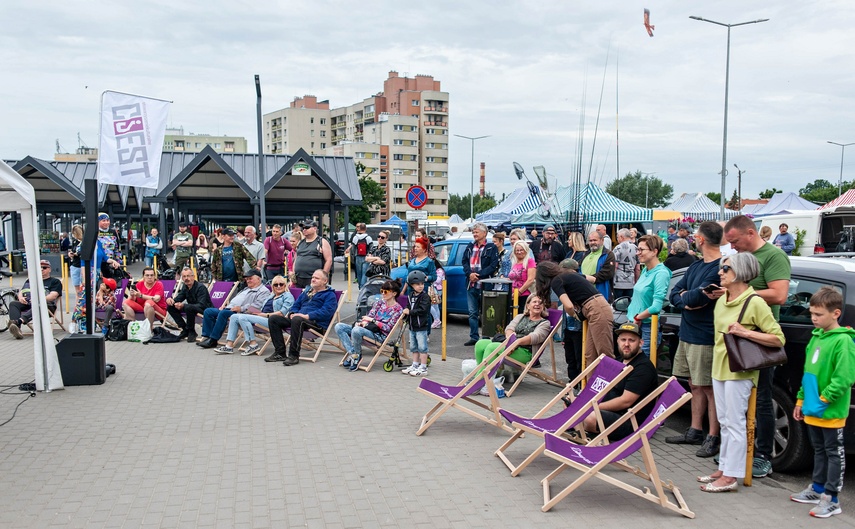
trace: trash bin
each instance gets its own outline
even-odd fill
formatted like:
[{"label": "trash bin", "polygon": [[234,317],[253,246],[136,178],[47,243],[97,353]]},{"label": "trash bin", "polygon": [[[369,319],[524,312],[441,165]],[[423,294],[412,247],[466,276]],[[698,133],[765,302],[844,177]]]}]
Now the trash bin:
[{"label": "trash bin", "polygon": [[507,310],[509,299],[510,287],[513,281],[503,278],[494,278],[481,281],[482,287],[482,310],[481,314],[482,334],[485,336],[493,336],[497,334],[504,333],[505,326],[507,325]]},{"label": "trash bin", "polygon": [[22,251],[18,250],[13,250],[10,255],[11,255],[11,259],[10,266],[12,272],[16,273],[20,273],[24,271],[24,256]]}]

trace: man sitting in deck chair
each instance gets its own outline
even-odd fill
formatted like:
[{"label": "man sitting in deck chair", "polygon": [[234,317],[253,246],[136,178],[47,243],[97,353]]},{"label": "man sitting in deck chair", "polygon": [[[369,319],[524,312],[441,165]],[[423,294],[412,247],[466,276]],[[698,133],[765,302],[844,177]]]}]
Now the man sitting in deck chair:
[{"label": "man sitting in deck chair", "polygon": [[164,294],[164,287],[162,282],[157,279],[155,271],[152,267],[145,267],[143,271],[143,279],[135,284],[129,283],[122,307],[125,320],[135,321],[137,312],[143,312],[152,329],[156,318],[162,320],[167,315],[167,304]]},{"label": "man sitting in deck chair", "polygon": [[[31,304],[29,280],[27,280],[18,295],[18,299],[9,304],[9,329],[11,334],[17,339],[23,339],[23,334],[20,328],[32,319],[32,308]],[[62,283],[59,279],[51,277],[51,265],[49,261],[45,260],[41,260],[40,264],[48,310],[52,314],[56,311],[58,303],[62,295]]]},{"label": "man sitting in deck chair", "polygon": [[[192,268],[182,268],[181,275],[182,288],[176,288],[172,296],[166,300],[168,313],[182,330],[178,339],[186,339],[188,343],[194,343],[197,337],[195,325],[197,315],[203,314],[206,309],[213,307],[209,291],[202,282],[196,281]],[[186,316],[186,321],[182,315],[182,310]]]},{"label": "man sitting in deck chair", "polygon": [[[623,358],[623,363],[633,367],[632,371],[607,394],[599,405],[604,428],[608,428],[612,424],[616,422],[634,405],[657,389],[658,385],[658,376],[655,368],[647,356],[640,353],[642,344],[641,331],[638,325],[631,323],[625,323],[616,330],[618,346]],[[633,433],[633,427],[631,421],[626,421],[608,436],[610,441],[620,440]],[[583,423],[586,431],[594,433],[599,432],[599,426],[595,412],[591,412],[585,419]],[[652,409],[655,402],[652,401],[636,414],[640,417],[647,417]]]},{"label": "man sitting in deck chair", "polygon": [[[303,334],[307,326],[324,332],[330,324],[338,306],[334,289],[329,286],[329,274],[322,269],[318,269],[312,275],[310,283],[293,304],[290,311],[285,316],[273,315],[269,317],[268,324],[271,338],[274,344],[274,353],[264,360],[268,362],[283,361],[284,366],[298,365]],[[284,329],[290,329],[290,337],[287,355],[284,333]]]}]

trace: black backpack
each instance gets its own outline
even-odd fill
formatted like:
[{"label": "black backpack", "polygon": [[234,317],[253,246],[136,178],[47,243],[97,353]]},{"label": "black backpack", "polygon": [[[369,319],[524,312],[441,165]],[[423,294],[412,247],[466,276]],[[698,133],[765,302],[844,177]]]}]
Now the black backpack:
[{"label": "black backpack", "polygon": [[142,343],[144,344],[155,343],[176,343],[180,341],[178,334],[175,334],[162,327],[155,327],[152,331],[152,335],[150,339]]},{"label": "black backpack", "polygon": [[109,328],[106,337],[107,341],[126,341],[128,336],[128,326],[130,322],[129,320],[119,319],[112,319],[109,324]]}]

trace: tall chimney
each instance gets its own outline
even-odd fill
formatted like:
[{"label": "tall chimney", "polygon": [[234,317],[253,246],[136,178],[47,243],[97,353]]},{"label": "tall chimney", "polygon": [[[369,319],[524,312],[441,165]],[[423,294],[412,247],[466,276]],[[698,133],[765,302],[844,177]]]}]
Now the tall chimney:
[{"label": "tall chimney", "polygon": [[485,162],[481,162],[480,165],[480,196],[483,198],[485,195]]}]

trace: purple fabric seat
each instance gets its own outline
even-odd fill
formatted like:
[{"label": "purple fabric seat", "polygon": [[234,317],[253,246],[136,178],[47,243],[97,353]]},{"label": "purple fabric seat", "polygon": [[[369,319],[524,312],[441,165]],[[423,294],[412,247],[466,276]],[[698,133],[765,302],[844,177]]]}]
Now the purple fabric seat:
[{"label": "purple fabric seat", "polygon": [[[523,364],[511,358],[506,358],[505,363],[521,369],[523,369],[511,387],[505,392],[508,397],[512,396],[523,380],[527,375],[531,375],[545,382],[558,386],[562,386],[558,378],[554,352],[554,344],[553,337],[562,323],[563,319],[563,310],[555,309],[548,309],[548,321],[550,322],[551,330],[547,338],[533,354],[531,359],[527,364]],[[546,350],[548,346],[552,353],[551,363],[552,371],[551,375],[540,371],[534,367]]]}]

